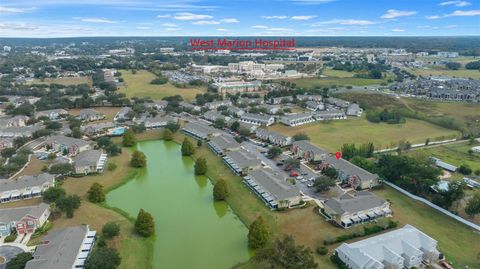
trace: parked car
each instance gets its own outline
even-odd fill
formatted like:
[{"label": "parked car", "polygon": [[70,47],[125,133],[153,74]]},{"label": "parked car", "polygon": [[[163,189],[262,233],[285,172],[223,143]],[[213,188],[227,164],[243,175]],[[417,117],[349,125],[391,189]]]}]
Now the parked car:
[{"label": "parked car", "polygon": [[314,186],[314,184],[313,183],[309,183],[308,182],[307,187],[309,187],[309,188]]}]

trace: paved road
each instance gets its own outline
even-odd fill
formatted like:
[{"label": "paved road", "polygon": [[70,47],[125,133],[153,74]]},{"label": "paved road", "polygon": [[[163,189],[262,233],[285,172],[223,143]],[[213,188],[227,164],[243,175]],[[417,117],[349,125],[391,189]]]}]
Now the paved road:
[{"label": "paved road", "polygon": [[[24,252],[21,248],[13,246],[9,246],[5,245],[4,246],[0,246],[0,256],[4,257],[6,260],[6,262],[7,262],[21,253]],[[5,269],[6,267],[6,263],[3,264],[0,264],[0,269]]]}]

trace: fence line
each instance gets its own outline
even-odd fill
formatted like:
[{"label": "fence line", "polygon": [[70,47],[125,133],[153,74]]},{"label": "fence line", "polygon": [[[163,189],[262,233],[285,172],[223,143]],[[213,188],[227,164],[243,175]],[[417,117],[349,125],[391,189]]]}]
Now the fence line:
[{"label": "fence line", "polygon": [[399,191],[404,194],[413,199],[421,202],[454,219],[478,231],[480,231],[480,226],[461,217],[450,212],[449,211],[434,204],[424,198],[414,195],[407,191],[392,183],[387,181],[383,181],[383,183]]}]

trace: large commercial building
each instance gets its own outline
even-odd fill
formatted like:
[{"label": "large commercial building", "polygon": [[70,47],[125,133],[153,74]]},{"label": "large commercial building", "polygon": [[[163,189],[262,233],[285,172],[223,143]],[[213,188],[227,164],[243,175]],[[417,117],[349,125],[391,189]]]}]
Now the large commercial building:
[{"label": "large commercial building", "polygon": [[229,94],[233,95],[239,93],[252,92],[256,92],[260,91],[261,83],[260,81],[248,81],[250,82],[242,81],[233,81],[229,82],[218,82],[213,84],[217,89],[219,94],[223,96],[225,96]]}]

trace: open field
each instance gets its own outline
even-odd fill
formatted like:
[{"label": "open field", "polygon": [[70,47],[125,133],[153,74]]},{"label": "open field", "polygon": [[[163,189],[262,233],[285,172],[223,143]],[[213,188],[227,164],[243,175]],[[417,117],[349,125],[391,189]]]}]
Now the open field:
[{"label": "open field", "polygon": [[325,69],[322,74],[329,77],[347,78],[353,77],[356,73],[354,72],[350,72],[341,70]]},{"label": "open field", "polygon": [[422,112],[430,116],[446,116],[454,118],[459,120],[464,121],[469,117],[475,117],[480,119],[480,104],[476,103],[443,102],[422,100],[418,99],[406,98],[399,99],[406,104],[410,108],[416,111]]},{"label": "open field", "polygon": [[475,146],[480,146],[480,142],[473,145],[469,145],[467,141],[466,143],[459,143],[455,144],[438,146],[424,149],[417,150],[429,156],[433,156],[439,158],[443,161],[458,166],[465,164],[469,166],[474,170],[480,170],[480,153],[473,153],[473,155],[468,154],[468,150]]},{"label": "open field", "polygon": [[409,73],[410,72],[418,76],[443,76],[460,77],[478,79],[480,78],[480,71],[476,70],[469,70],[465,69],[455,70],[450,70],[444,69],[446,70],[432,69],[422,69],[416,68],[414,69],[409,69]]},{"label": "open field", "polygon": [[179,95],[188,100],[193,100],[197,94],[201,93],[206,92],[206,88],[204,87],[178,88],[169,83],[161,85],[153,85],[149,83],[156,77],[153,73],[145,70],[138,70],[136,74],[132,74],[130,70],[120,70],[124,79],[124,83],[125,85],[121,87],[119,92],[124,93],[130,98],[133,97],[149,97],[153,100],[159,100],[163,98],[168,96]]},{"label": "open field", "polygon": [[[103,120],[92,122],[94,123],[98,123],[102,122],[113,121],[113,119],[118,111],[120,110],[120,107],[94,107],[93,109],[105,115],[105,119]],[[75,109],[70,109],[68,110],[69,114],[76,116],[80,114],[80,111],[83,109],[77,108],[73,108]]]},{"label": "open field", "polygon": [[423,121],[408,118],[405,124],[372,123],[367,121],[364,116],[359,118],[349,118],[346,120],[339,120],[327,122],[317,122],[295,127],[291,127],[279,124],[269,127],[269,129],[287,135],[291,136],[301,132],[306,133],[310,138],[312,143],[322,147],[332,152],[340,150],[342,145],[346,143],[352,143],[361,144],[369,142],[373,142],[376,149],[395,147],[400,139],[414,143],[422,143],[428,138],[433,141],[436,140],[442,140],[448,137],[458,136],[458,132],[433,125]]},{"label": "open field", "polygon": [[[347,77],[329,77],[325,78],[307,78],[293,79],[289,82],[296,83],[297,87],[310,89],[314,88],[318,88],[336,86],[359,86],[378,85],[387,81],[384,79],[370,79]],[[346,75],[343,72],[341,73]]]},{"label": "open field", "polygon": [[67,85],[72,85],[85,84],[92,85],[92,81],[90,77],[62,77],[60,78],[47,78],[42,81],[43,80],[37,79],[32,80],[34,81],[29,82],[29,84],[49,84],[53,83]]}]

